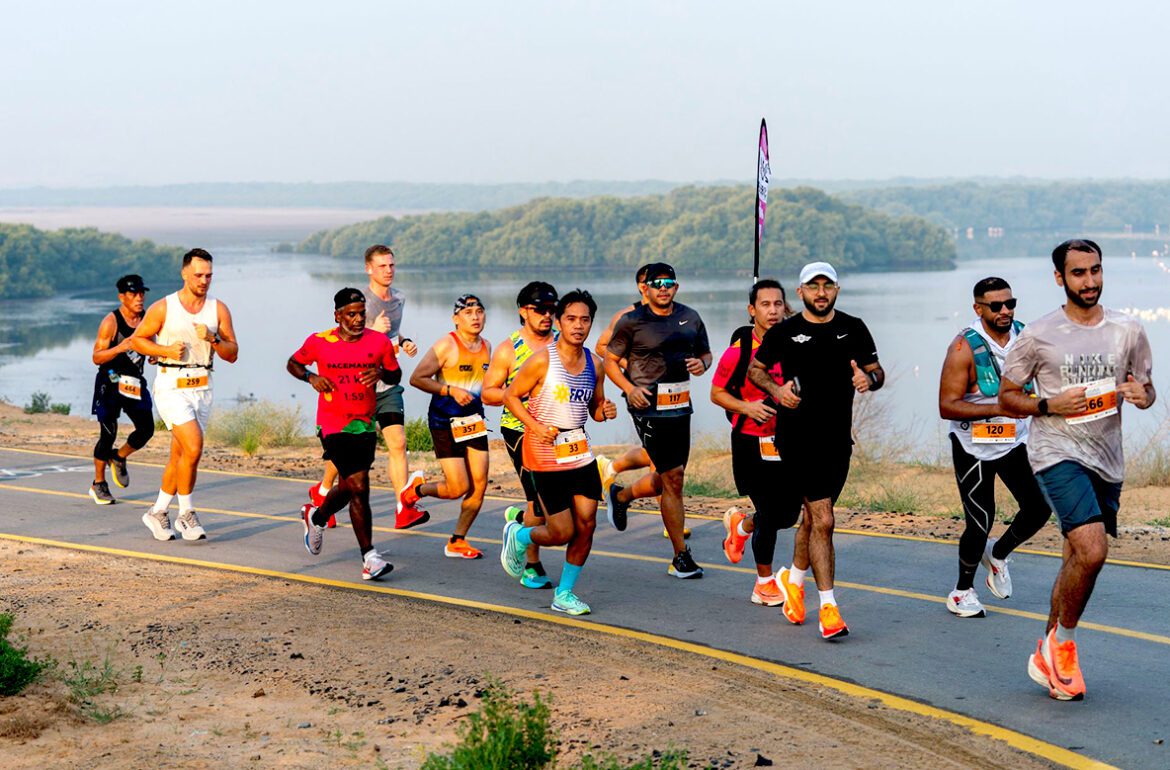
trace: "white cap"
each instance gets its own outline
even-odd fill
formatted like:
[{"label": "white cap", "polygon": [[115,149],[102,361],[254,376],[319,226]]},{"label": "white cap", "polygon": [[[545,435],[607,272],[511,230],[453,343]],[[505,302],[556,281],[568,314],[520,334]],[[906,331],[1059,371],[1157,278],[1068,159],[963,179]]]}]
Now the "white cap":
[{"label": "white cap", "polygon": [[838,277],[834,268],[827,262],[820,261],[807,264],[801,270],[799,276],[799,283],[803,284],[807,283],[820,276],[828,277],[833,283],[838,283]]}]

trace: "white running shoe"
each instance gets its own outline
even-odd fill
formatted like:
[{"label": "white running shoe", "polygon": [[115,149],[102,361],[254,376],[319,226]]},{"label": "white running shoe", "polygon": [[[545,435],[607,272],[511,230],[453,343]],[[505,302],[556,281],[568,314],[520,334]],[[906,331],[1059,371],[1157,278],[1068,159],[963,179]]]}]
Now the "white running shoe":
[{"label": "white running shoe", "polygon": [[197,540],[206,539],[206,534],[198,519],[195,509],[190,509],[182,513],[176,518],[175,527],[184,540]]},{"label": "white running shoe", "polygon": [[143,514],[142,520],[151,532],[154,538],[161,541],[167,541],[175,539],[175,533],[171,526],[167,511],[157,511],[152,508]]},{"label": "white running shoe", "polygon": [[393,565],[385,561],[376,550],[370,552],[363,560],[363,565],[362,578],[365,580],[377,580],[389,574],[393,569]]},{"label": "white running shoe", "polygon": [[1012,583],[1006,560],[995,559],[992,555],[992,550],[998,539],[989,539],[985,547],[984,553],[981,561],[987,571],[986,583],[990,591],[999,599],[1008,599],[1012,592]]},{"label": "white running shoe", "polygon": [[310,555],[319,555],[322,549],[324,533],[326,528],[315,525],[312,521],[312,515],[317,509],[310,503],[305,503],[302,508],[302,519],[304,531],[304,544],[307,550]]},{"label": "white running shoe", "polygon": [[985,610],[979,599],[975,590],[971,588],[964,591],[955,590],[948,595],[946,603],[949,611],[956,616],[964,618],[979,617],[985,617]]}]

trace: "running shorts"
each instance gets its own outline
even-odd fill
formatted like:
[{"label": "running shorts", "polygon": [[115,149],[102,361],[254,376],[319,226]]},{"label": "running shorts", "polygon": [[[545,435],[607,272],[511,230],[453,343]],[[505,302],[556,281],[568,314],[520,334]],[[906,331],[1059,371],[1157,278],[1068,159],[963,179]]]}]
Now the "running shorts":
[{"label": "running shorts", "polygon": [[1037,473],[1036,478],[1046,499],[1059,520],[1062,534],[1066,536],[1072,530],[1090,523],[1101,522],[1110,536],[1117,537],[1117,515],[1119,508],[1122,484],[1105,481],[1095,472],[1073,461],[1065,460]]},{"label": "running shorts", "polygon": [[464,442],[455,442],[451,430],[447,428],[432,428],[430,430],[432,437],[435,455],[437,459],[459,458],[466,459],[468,448],[488,453],[488,440],[486,434]]},{"label": "running shorts", "polygon": [[848,478],[852,446],[843,450],[830,451],[807,448],[799,452],[789,452],[790,456],[775,464],[780,468],[775,493],[785,497],[782,508],[787,510],[794,504],[798,506],[803,500],[814,501],[828,499],[835,505]]},{"label": "running shorts", "polygon": [[685,467],[689,459],[690,441],[690,415],[670,417],[631,415],[639,438],[651,461],[656,472],[661,473],[680,467]]},{"label": "running shorts", "polygon": [[600,500],[602,495],[601,481],[596,463],[590,463],[582,467],[561,471],[532,472],[536,489],[545,511],[557,513],[570,509],[574,496],[581,496],[594,500]]},{"label": "running shorts", "polygon": [[195,420],[202,431],[206,431],[213,402],[213,391],[209,388],[199,390],[175,389],[156,389],[154,396],[155,406],[169,431],[176,425],[181,425]]},{"label": "running shorts", "polygon": [[781,462],[774,460],[764,460],[761,455],[760,438],[733,431],[731,435],[732,469],[733,479],[738,493],[745,496],[762,495],[765,491],[778,483],[781,473]]},{"label": "running shorts", "polygon": [[374,462],[376,452],[377,438],[374,432],[355,433],[338,432],[319,437],[323,448],[323,459],[330,461],[335,465],[341,478],[345,478],[362,471],[369,471]]},{"label": "running shorts", "polygon": [[376,393],[376,405],[375,418],[380,429],[393,425],[405,425],[404,388],[400,383],[385,390]]},{"label": "running shorts", "polygon": [[[522,443],[524,432],[501,426],[500,430],[506,447],[522,486],[526,500],[538,506],[537,492],[531,472],[522,467]],[[539,514],[539,506],[537,510]]]}]

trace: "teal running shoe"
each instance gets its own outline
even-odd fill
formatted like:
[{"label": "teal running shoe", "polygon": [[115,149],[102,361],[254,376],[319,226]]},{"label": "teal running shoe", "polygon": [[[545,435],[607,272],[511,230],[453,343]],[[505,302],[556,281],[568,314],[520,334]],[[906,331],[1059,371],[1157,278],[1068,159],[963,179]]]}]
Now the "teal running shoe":
[{"label": "teal running shoe", "polygon": [[503,541],[500,558],[501,564],[509,576],[513,578],[519,578],[525,569],[525,546],[519,543],[516,536],[522,526],[515,521],[508,521],[504,526],[502,536]]},{"label": "teal running shoe", "polygon": [[548,589],[552,588],[552,583],[550,578],[546,575],[539,572],[534,568],[527,566],[524,570],[520,580],[521,585],[530,589]]},{"label": "teal running shoe", "polygon": [[517,521],[524,510],[516,506],[509,506],[505,509],[504,516],[505,522]]},{"label": "teal running shoe", "polygon": [[571,591],[556,590],[551,606],[552,610],[574,616],[579,616],[591,613],[591,608]]}]

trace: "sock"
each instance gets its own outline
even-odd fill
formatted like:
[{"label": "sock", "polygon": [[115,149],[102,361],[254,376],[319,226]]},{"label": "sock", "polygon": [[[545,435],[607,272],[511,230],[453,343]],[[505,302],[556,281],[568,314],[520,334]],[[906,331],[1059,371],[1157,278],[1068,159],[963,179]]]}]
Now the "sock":
[{"label": "sock", "polygon": [[775,576],[771,575],[767,576],[757,576],[756,582],[760,585],[763,585],[775,579]]},{"label": "sock", "polygon": [[521,527],[516,534],[516,541],[526,547],[532,544],[531,533],[534,528],[532,527]]},{"label": "sock", "polygon": [[315,508],[310,515],[310,521],[314,526],[321,527],[326,527],[329,517],[331,516],[323,514],[319,508]]},{"label": "sock", "polygon": [[545,571],[540,561],[534,562],[526,562],[526,569],[532,569],[537,575],[544,576],[546,575]]},{"label": "sock", "polygon": [[157,511],[165,511],[169,508],[174,496],[171,494],[166,493],[160,490],[160,491],[153,509]]},{"label": "sock", "polygon": [[455,535],[457,534],[452,534],[449,539],[449,542],[453,543],[460,540],[464,540],[466,536]]},{"label": "sock", "polygon": [[1075,627],[1071,628],[1066,628],[1058,622],[1055,629],[1055,637],[1058,643],[1063,643],[1071,641],[1075,642]]},{"label": "sock", "polygon": [[965,591],[972,588],[978,564],[970,565],[964,564],[960,559],[959,566],[959,576],[954,590]]},{"label": "sock", "polygon": [[746,519],[740,521],[737,525],[736,530],[738,535],[743,536],[747,536],[751,534],[744,529],[744,523]]},{"label": "sock", "polygon": [[563,567],[560,581],[557,592],[572,592],[576,581],[580,574],[583,566],[573,565],[566,562]]},{"label": "sock", "polygon": [[837,604],[834,593],[834,589],[830,589],[826,591],[818,591],[819,595],[819,602],[821,606],[828,604],[835,606]]},{"label": "sock", "polygon": [[327,488],[323,483],[318,486],[318,493],[323,496],[327,495],[331,489]]},{"label": "sock", "polygon": [[[997,540],[991,550],[991,555],[994,559],[1002,561],[1006,559],[1010,554],[1014,544],[1005,536]],[[996,552],[1002,552],[1001,556]]]},{"label": "sock", "polygon": [[795,586],[801,586],[803,585],[807,570],[799,569],[792,565],[789,569],[788,582]]},{"label": "sock", "polygon": [[181,514],[193,508],[192,499],[192,494],[177,494],[180,514]]}]

